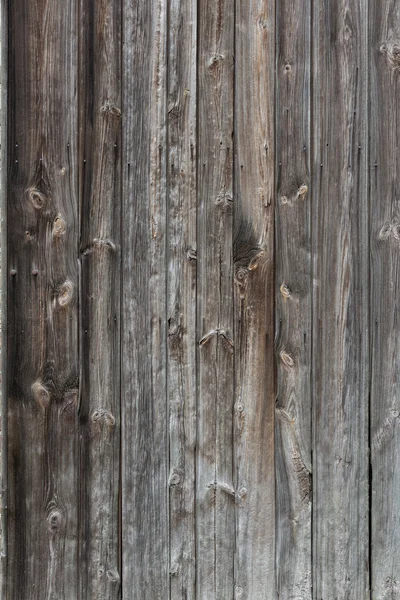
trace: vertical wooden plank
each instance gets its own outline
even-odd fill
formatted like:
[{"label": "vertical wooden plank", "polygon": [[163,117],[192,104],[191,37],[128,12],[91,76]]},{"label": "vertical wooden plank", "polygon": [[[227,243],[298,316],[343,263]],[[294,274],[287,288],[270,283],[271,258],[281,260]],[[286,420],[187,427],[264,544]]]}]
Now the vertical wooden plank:
[{"label": "vertical wooden plank", "polygon": [[314,255],[313,356],[313,587],[315,598],[367,598],[368,592],[368,282],[367,91],[367,2],[363,0],[341,0],[333,2],[314,3],[313,29],[313,144],[314,148],[313,173],[313,251]]},{"label": "vertical wooden plank", "polygon": [[277,594],[281,599],[300,598],[311,599],[311,397],[310,381],[311,361],[311,234],[310,223],[311,207],[309,190],[310,184],[310,83],[311,55],[310,51],[311,5],[300,0],[282,0],[277,7],[277,51],[276,138],[277,142],[276,261],[275,291],[276,295],[277,391],[276,433],[277,527]]},{"label": "vertical wooden plank", "polygon": [[76,38],[77,6],[75,1],[65,2],[16,0],[10,4],[9,100],[10,115],[8,133],[9,146],[8,225],[9,276],[8,309],[8,454],[9,498],[7,599],[78,598],[77,550],[78,402],[78,291],[77,262],[78,233],[77,194],[77,42]]},{"label": "vertical wooden plank", "polygon": [[7,79],[8,25],[7,2],[3,0],[0,4],[0,454],[0,598],[6,598],[7,562],[7,282],[8,278],[7,273]]},{"label": "vertical wooden plank", "polygon": [[232,0],[204,0],[199,3],[198,20],[198,260],[198,303],[197,322],[199,345],[198,354],[198,433],[196,483],[197,569],[196,580],[198,600],[231,600],[233,595],[233,572],[235,541],[235,501],[233,462],[233,406],[234,402],[233,305],[232,207],[233,199],[232,173],[233,169],[233,93],[234,5]]},{"label": "vertical wooden plank", "polygon": [[122,133],[123,142],[122,271],[122,524],[123,596],[134,599],[165,600],[169,598],[168,477],[168,426],[166,380],[166,82],[166,0],[153,0],[141,3],[123,0],[123,84]]},{"label": "vertical wooden plank", "polygon": [[235,399],[234,414],[235,449],[235,483],[236,521],[235,598],[275,599],[275,501],[274,434],[275,388],[274,361],[274,175],[275,164],[274,117],[275,29],[275,0],[237,0],[235,26],[235,149],[234,244]]},{"label": "vertical wooden plank", "polygon": [[83,566],[80,579],[80,598],[118,598],[120,582],[119,547],[120,355],[120,240],[121,180],[120,176],[121,70],[121,8],[118,2],[80,0],[80,71],[79,92],[80,114],[79,182],[81,223],[80,232],[81,294],[80,299],[81,321],[80,337],[81,341],[80,457],[79,498],[81,543],[79,561]]},{"label": "vertical wooden plank", "polygon": [[399,421],[400,411],[400,388],[398,374],[400,353],[398,310],[399,277],[400,201],[399,191],[400,159],[398,148],[400,130],[399,100],[400,84],[400,7],[398,2],[388,0],[382,3],[371,0],[369,53],[371,62],[370,107],[370,187],[371,293],[371,471],[371,532],[372,598],[397,598],[400,594],[400,471],[398,460],[400,445]]},{"label": "vertical wooden plank", "polygon": [[168,281],[167,296],[168,338],[167,383],[169,412],[170,566],[170,599],[195,598],[195,456],[196,434],[196,263],[197,259],[196,224],[196,82],[197,1],[170,0],[168,8],[169,37],[168,56],[168,229]]}]

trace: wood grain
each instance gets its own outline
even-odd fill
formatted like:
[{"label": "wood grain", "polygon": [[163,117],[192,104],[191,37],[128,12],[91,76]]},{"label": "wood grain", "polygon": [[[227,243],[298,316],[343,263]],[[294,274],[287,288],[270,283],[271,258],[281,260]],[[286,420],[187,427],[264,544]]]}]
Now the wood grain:
[{"label": "wood grain", "polygon": [[0,454],[0,598],[5,598],[7,575],[7,446],[7,314],[7,282],[8,278],[7,271],[7,152],[8,148],[7,139],[7,92],[8,24],[7,3],[3,0],[0,4]]},{"label": "wood grain", "polygon": [[274,366],[274,206],[275,202],[274,175],[274,68],[275,46],[275,4],[274,0],[251,1],[237,0],[235,22],[235,119],[234,238],[233,242],[234,264],[234,343],[235,379],[234,433],[236,527],[235,544],[235,598],[250,598],[254,600],[275,599],[275,509],[274,442],[275,381]]},{"label": "wood grain", "polygon": [[370,242],[371,246],[370,293],[371,307],[370,320],[371,342],[371,565],[371,588],[372,598],[400,598],[400,471],[398,460],[400,445],[399,423],[400,409],[400,389],[398,375],[400,345],[398,315],[400,214],[399,193],[400,158],[398,151],[398,140],[400,129],[400,117],[398,109],[400,54],[400,8],[397,2],[391,1],[380,3],[373,1],[370,5],[370,35],[369,52],[371,68],[370,89],[370,161],[369,165],[370,185]]},{"label": "wood grain", "polygon": [[79,549],[79,561],[82,565],[80,581],[80,598],[118,599],[120,584],[119,546],[120,412],[120,272],[121,250],[120,230],[121,226],[121,60],[121,12],[119,4],[100,0],[93,2],[81,0],[80,9],[79,129],[80,139],[79,153],[80,251],[80,340],[81,398],[80,402],[79,523],[82,542]]},{"label": "wood grain", "polygon": [[196,495],[196,587],[198,600],[231,600],[233,596],[235,533],[235,501],[233,457],[234,364],[233,333],[233,224],[232,213],[233,191],[233,90],[234,6],[232,0],[206,0],[199,4],[198,23],[198,214],[197,306],[198,358],[198,405]]},{"label": "wood grain", "polygon": [[169,462],[170,566],[170,599],[175,600],[195,598],[196,557],[195,536],[195,485],[196,411],[196,272],[197,256],[196,211],[197,202],[196,191],[196,102],[197,98],[196,61],[197,5],[195,1],[169,0],[168,89],[168,133],[167,137],[168,167],[168,263],[167,312],[168,318],[167,373],[167,384],[169,415]]},{"label": "wood grain", "polygon": [[139,4],[123,0],[123,35],[122,158],[123,162],[122,205],[122,383],[122,595],[132,599],[164,600],[169,597],[169,583],[168,426],[166,391],[166,132],[167,105],[166,100],[166,0],[153,0]]},{"label": "wood grain", "polygon": [[313,209],[312,217],[314,266],[312,394],[313,398],[313,593],[316,598],[367,598],[369,582],[368,571],[368,334],[368,266],[367,105],[367,6],[365,0],[342,0],[335,2],[315,3],[313,15],[313,168],[312,187]]},{"label": "wood grain", "polygon": [[310,155],[310,138],[311,6],[300,1],[282,0],[277,9],[276,134],[277,145],[276,254],[276,276],[275,280],[276,310],[275,316],[277,363],[276,442],[275,446],[277,491],[276,521],[277,543],[276,563],[277,573],[277,592],[281,600],[295,598],[304,600],[312,598],[311,530],[312,470],[311,415],[311,310],[312,292],[311,269],[311,232]]},{"label": "wood grain", "polygon": [[[77,5],[75,1],[58,4],[45,0],[34,3],[24,0],[17,0],[10,5],[9,87],[8,218],[8,287],[8,451],[9,503],[7,599],[78,598],[77,558],[78,554],[78,399],[79,395],[78,338],[78,279],[77,258],[78,236],[77,163],[77,46],[76,31]],[[57,233],[59,220],[63,223],[63,235]]]}]

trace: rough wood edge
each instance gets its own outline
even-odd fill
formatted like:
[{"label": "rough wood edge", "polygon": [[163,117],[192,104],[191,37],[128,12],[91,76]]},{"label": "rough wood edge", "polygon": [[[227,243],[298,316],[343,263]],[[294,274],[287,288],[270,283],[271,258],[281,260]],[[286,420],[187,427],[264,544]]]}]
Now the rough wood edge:
[{"label": "rough wood edge", "polygon": [[6,228],[7,224],[6,214],[7,200],[7,81],[7,53],[8,27],[7,10],[8,4],[7,0],[0,0],[0,7],[0,429],[1,441],[0,482],[0,598],[5,599],[7,543],[6,521],[7,507],[7,498],[6,494],[7,488],[7,444],[6,425],[7,403],[6,380],[6,341],[7,335],[5,315],[7,314],[7,232]]}]

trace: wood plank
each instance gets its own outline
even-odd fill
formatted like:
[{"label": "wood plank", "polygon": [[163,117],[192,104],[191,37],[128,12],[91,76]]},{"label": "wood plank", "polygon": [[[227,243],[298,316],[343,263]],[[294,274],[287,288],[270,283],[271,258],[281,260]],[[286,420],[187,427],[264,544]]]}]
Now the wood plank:
[{"label": "wood plank", "polygon": [[232,286],[233,282],[232,220],[233,184],[233,91],[234,5],[232,0],[206,0],[199,4],[198,21],[198,260],[197,293],[198,297],[197,320],[199,346],[198,351],[198,429],[196,484],[197,570],[196,577],[197,599],[202,600],[231,600],[233,595],[233,573],[235,542],[235,501],[233,462],[233,415],[234,393],[233,318]]},{"label": "wood plank", "polygon": [[8,301],[8,453],[9,501],[7,599],[78,598],[78,577],[77,570],[78,540],[77,482],[78,474],[78,286],[77,259],[78,235],[77,168],[77,47],[76,32],[77,2],[56,3],[45,0],[33,3],[27,0],[17,0],[10,4],[9,103],[10,115],[8,133],[9,148],[8,221],[9,284]]},{"label": "wood plank", "polygon": [[276,164],[277,189],[276,213],[276,276],[275,280],[276,310],[275,314],[277,362],[276,447],[277,550],[276,557],[278,597],[283,600],[294,598],[311,599],[311,495],[312,454],[311,449],[311,305],[312,297],[311,264],[310,136],[311,5],[297,0],[282,0],[277,7]]},{"label": "wood plank", "polygon": [[80,366],[82,379],[80,409],[80,476],[79,499],[81,544],[79,550],[79,562],[84,566],[80,580],[80,598],[118,599],[120,584],[119,547],[120,403],[120,283],[121,141],[120,136],[121,114],[121,8],[119,3],[110,3],[105,0],[80,0],[80,70],[79,93],[80,114],[79,181],[81,290]]},{"label": "wood plank", "polygon": [[400,411],[400,390],[398,374],[400,345],[398,335],[400,330],[398,318],[400,213],[399,193],[400,159],[398,148],[400,129],[399,101],[400,83],[398,74],[400,67],[400,6],[393,0],[382,3],[373,0],[370,5],[370,38],[369,42],[371,71],[370,88],[370,157],[369,172],[370,176],[371,304],[370,322],[371,340],[371,561],[372,570],[371,577],[372,598],[396,598],[400,596],[400,468],[398,462],[400,443],[399,421]]},{"label": "wood plank", "polygon": [[8,278],[7,269],[7,111],[7,82],[8,24],[7,3],[0,0],[0,598],[6,598],[7,562],[7,282]]},{"label": "wood plank", "polygon": [[195,458],[196,436],[196,254],[197,250],[196,229],[196,77],[197,5],[196,1],[169,0],[168,95],[168,268],[167,313],[168,317],[167,382],[169,414],[169,435],[170,571],[171,577],[170,600],[195,599]]},{"label": "wood plank", "polygon": [[236,503],[235,598],[250,598],[254,600],[275,599],[275,503],[274,436],[275,386],[274,361],[274,173],[275,166],[274,137],[275,2],[271,0],[252,1],[238,0],[236,4],[235,53],[235,127],[234,248],[235,397],[234,416],[235,448],[235,492],[234,499]]},{"label": "wood plank", "polygon": [[367,598],[369,593],[368,554],[368,379],[369,375],[368,338],[368,281],[367,88],[367,4],[365,0],[341,0],[337,2],[315,3],[313,18],[313,177],[313,268],[314,288],[313,311],[313,591],[315,598]]},{"label": "wood plank", "polygon": [[164,600],[169,598],[168,477],[168,424],[166,382],[166,114],[166,0],[154,0],[137,4],[129,0],[123,0],[123,40],[122,159],[123,163],[122,234],[122,414],[122,524],[123,596],[134,599]]}]

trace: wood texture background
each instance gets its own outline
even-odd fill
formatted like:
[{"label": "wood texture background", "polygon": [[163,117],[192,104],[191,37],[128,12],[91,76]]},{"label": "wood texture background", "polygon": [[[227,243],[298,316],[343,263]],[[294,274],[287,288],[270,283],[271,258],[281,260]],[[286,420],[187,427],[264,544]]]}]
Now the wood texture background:
[{"label": "wood texture background", "polygon": [[0,0],[0,182],[1,356],[0,599],[9,600],[400,600],[400,347],[399,343],[400,157],[398,150],[400,74],[400,9],[397,0],[117,0]]}]

